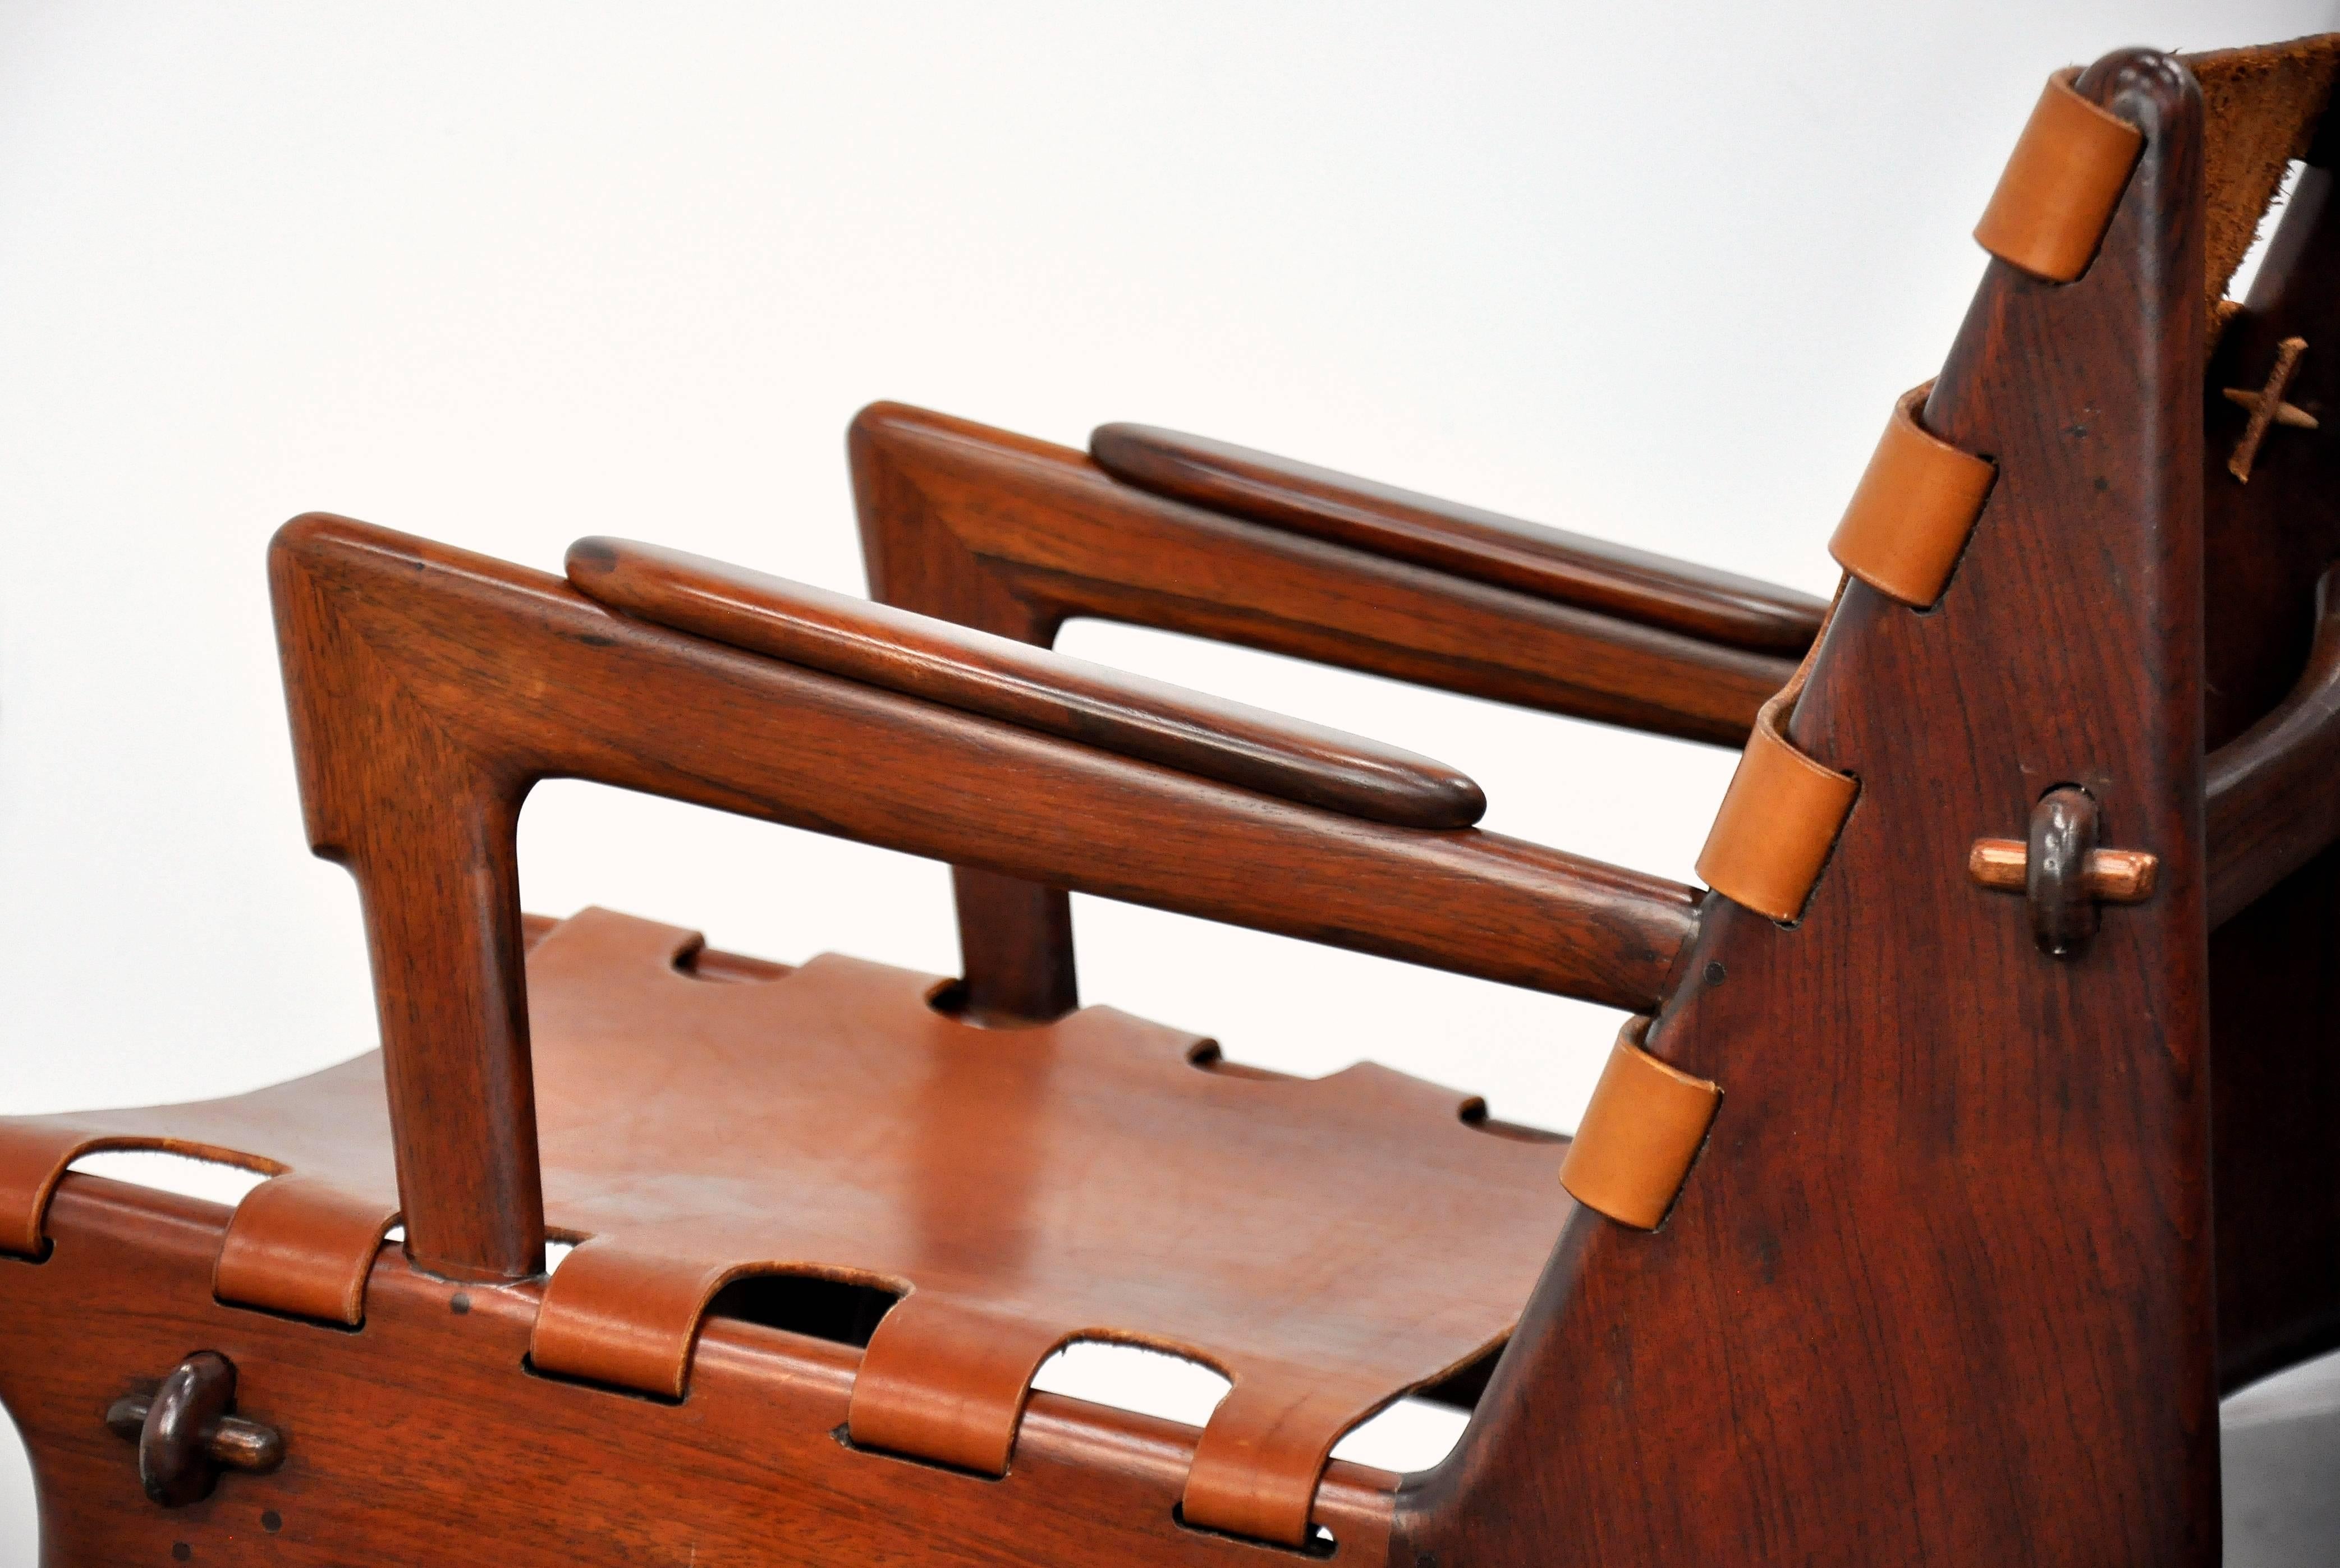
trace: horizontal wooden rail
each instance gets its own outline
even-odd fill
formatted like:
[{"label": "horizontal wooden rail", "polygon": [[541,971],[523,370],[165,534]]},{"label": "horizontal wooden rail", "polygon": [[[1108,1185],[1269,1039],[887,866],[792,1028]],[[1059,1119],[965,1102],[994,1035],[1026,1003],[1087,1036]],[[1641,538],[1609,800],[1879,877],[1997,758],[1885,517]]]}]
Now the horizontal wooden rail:
[{"label": "horizontal wooden rail", "polygon": [[988,871],[1640,1011],[1652,1009],[1695,920],[1691,888],[1473,829],[1424,832],[1337,815],[706,641],[610,611],[554,577],[345,519],[313,516],[285,526],[271,549],[271,573],[310,843],[358,878],[367,921],[410,1253],[438,1272],[478,1277],[525,1277],[540,1267],[542,1241],[514,841],[521,805],[535,780],[568,776],[619,785]]},{"label": "horizontal wooden rail", "polygon": [[1205,438],[1140,425],[1115,422],[1094,431],[1089,451],[1102,468],[1125,482],[1157,494],[1633,622],[1753,651],[1800,656],[1817,635],[1827,602],[1782,587]]},{"label": "horizontal wooden rail", "polygon": [[2206,832],[2209,866],[2209,920],[2214,927],[2237,913],[2340,838],[2340,567],[2334,567],[2319,581],[2316,597],[2316,627],[2305,669],[2287,697],[2255,725],[2209,755],[2206,767]]},{"label": "horizontal wooden rail", "polygon": [[1425,829],[1468,827],[1484,814],[1485,797],[1474,782],[1453,769],[1403,750],[1054,653],[954,624],[653,545],[595,537],[572,545],[565,561],[570,583],[600,603],[677,630],[1205,777],[1369,820]]},{"label": "horizontal wooden rail", "polygon": [[1032,643],[1047,644],[1065,619],[1096,616],[1222,640],[1511,704],[1709,744],[1743,746],[1758,708],[1793,675],[1795,656],[1731,646],[1151,493],[1115,478],[1085,453],[914,408],[877,403],[856,416],[848,443],[873,598]]}]

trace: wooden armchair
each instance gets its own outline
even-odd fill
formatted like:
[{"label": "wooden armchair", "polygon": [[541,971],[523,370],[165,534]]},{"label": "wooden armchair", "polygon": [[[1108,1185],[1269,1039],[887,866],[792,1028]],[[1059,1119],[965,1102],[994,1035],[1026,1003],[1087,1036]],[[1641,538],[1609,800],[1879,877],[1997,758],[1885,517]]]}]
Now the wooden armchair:
[{"label": "wooden armchair", "polygon": [[[2340,232],[2318,133],[2340,42],[2182,59],[2132,50],[2052,79],[1978,235],[1995,257],[1940,379],[1899,403],[1834,541],[1849,576],[1834,609],[1180,438],[1109,428],[1089,459],[888,408],[856,422],[855,468],[879,597],[1006,639],[618,540],[580,542],[562,580],[336,518],[288,524],[270,559],[311,843],[352,869],[365,904],[383,1050],[299,1083],[200,1105],[0,1121],[0,1395],[35,1455],[49,1562],[1264,1563],[1272,1552],[1409,1567],[1555,1562],[2205,1563],[2216,1557],[2217,1391],[2340,1342],[2339,1060],[2324,1041],[2340,882],[2340,612],[2334,460],[2311,427],[2335,371],[2317,354]],[[1216,1071],[1209,1042],[1076,1000],[1061,889],[1139,902],[1628,1008],[1636,1014],[1566,1147],[1473,1126],[1462,1097],[1368,1066],[1313,1083]],[[1425,759],[1021,648],[1076,613],[1171,626],[1746,750],[1691,889],[1485,833],[1471,781]],[[788,971],[607,912],[529,922],[518,910],[512,829],[526,790],[545,776],[587,777],[954,862],[968,971],[958,982],[828,956]],[[1071,1337],[1135,1338],[1218,1365],[1234,1387],[1201,1432],[1027,1390],[1041,1357]],[[1474,1403],[1453,1456],[1403,1478],[1324,1458],[1342,1429],[1410,1387]],[[270,1174],[233,1212],[67,1170],[83,1151],[124,1146],[199,1151]],[[2246,305],[2219,299],[2286,157],[2310,162]],[[546,1237],[580,1243],[547,1281]]]}]

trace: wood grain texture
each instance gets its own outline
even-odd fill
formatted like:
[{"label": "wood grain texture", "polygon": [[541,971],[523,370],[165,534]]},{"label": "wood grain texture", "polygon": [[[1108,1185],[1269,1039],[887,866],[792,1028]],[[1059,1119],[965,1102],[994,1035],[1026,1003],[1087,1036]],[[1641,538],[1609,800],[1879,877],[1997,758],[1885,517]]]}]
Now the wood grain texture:
[{"label": "wood grain texture", "polygon": [[546,576],[345,519],[314,517],[287,524],[272,550],[271,567],[310,843],[358,878],[366,915],[411,1254],[453,1277],[523,1277],[540,1271],[542,1230],[512,837],[521,800],[540,777],[581,777],[944,860],[1052,887],[1067,887],[1632,1009],[1652,1005],[1693,922],[1691,892],[1681,885],[1475,830],[1422,832],[1357,820],[1213,783],[683,636],[615,614]]},{"label": "wood grain texture", "polygon": [[1484,814],[1480,787],[1455,770],[1392,746],[1046,651],[1000,636],[682,552],[633,541],[595,537],[570,546],[565,564],[570,583],[593,599],[642,619],[733,646],[1244,788],[1375,821],[1428,829],[1469,827]]},{"label": "wood grain texture", "polygon": [[[2330,1019],[2340,1015],[2340,851],[2325,850],[2235,913],[2219,846],[2232,842],[2212,807],[2212,905],[2222,918],[2210,938],[2216,1223],[2221,1380],[2229,1388],[2340,1344],[2340,1180],[2334,1178],[2332,1128],[2340,1124],[2340,1054],[2331,1048]],[[2245,308],[2235,316],[2209,364],[2204,388],[2206,613],[2205,713],[2216,795],[2218,757],[2300,686],[2318,636],[2317,584],[2340,554],[2340,449],[2329,434],[2340,395],[2340,202],[2335,202],[2335,146],[2328,136],[2317,140],[2273,236]],[[2308,340],[2285,395],[2326,415],[2324,432],[2277,432],[2260,450],[2248,485],[2236,483],[2226,465],[2249,415],[2219,395],[2222,387],[2259,384],[2286,337]],[[2303,795],[2296,808],[2312,817],[2329,804],[2329,785]]]},{"label": "wood grain texture", "polygon": [[[1403,1494],[1393,1563],[1547,1562],[1555,1545],[1587,1563],[2204,1564],[2218,1549],[2200,809],[2200,266],[2197,101],[2190,79],[2162,55],[2127,52],[2092,67],[2085,87],[2146,132],[2149,143],[2087,276],[2060,288],[1991,264],[1930,401],[1926,427],[2000,468],[1967,556],[1930,615],[1849,587],[1790,732],[1813,757],[1859,775],[1863,794],[1798,926],[1711,903],[1649,1049],[1725,1090],[1710,1143],[1663,1228],[1645,1236],[1584,1215],[1573,1219],[1457,1454]],[[1979,831],[2023,823],[2038,795],[2064,782],[2089,787],[2112,840],[2162,855],[2163,887],[2147,904],[2109,908],[2085,954],[2057,961],[2036,950],[2023,904],[1972,885],[1966,853]]]},{"label": "wood grain texture", "polygon": [[1757,708],[1793,674],[1793,656],[1739,650],[1167,499],[1115,481],[1083,453],[900,405],[875,404],[857,416],[848,439],[873,597],[1026,642],[1048,643],[1065,619],[1090,616],[1209,637],[1556,713],[1725,745],[1743,744]]},{"label": "wood grain texture", "polygon": [[[945,979],[828,953],[772,981],[711,984],[677,963],[699,945],[691,932],[588,909],[538,939],[527,960],[532,1067],[547,1228],[580,1243],[548,1285],[529,1346],[535,1370],[666,1399],[685,1397],[708,1306],[734,1280],[775,1292],[839,1280],[884,1295],[852,1392],[848,1432],[857,1444],[997,1475],[1009,1464],[1033,1375],[1056,1346],[1084,1336],[1153,1346],[1218,1368],[1234,1385],[1204,1422],[1181,1502],[1187,1523],[1301,1546],[1324,1460],[1343,1432],[1393,1398],[1485,1360],[1511,1331],[1569,1205],[1553,1180],[1565,1142],[1493,1136],[1472,1123],[1470,1097],[1364,1062],[1315,1081],[1199,1070],[1205,1038],[1099,1007],[1045,1027],[982,1031],[928,1005]],[[291,1171],[245,1196],[221,1247],[223,1259],[257,1228],[252,1210],[289,1181],[330,1187],[376,1215],[398,1206],[382,1055],[371,1052],[327,1071],[221,1100],[0,1122],[0,1141],[44,1139],[54,1178],[88,1148],[171,1147]],[[377,1274],[382,1230],[372,1225],[342,1238],[340,1254],[299,1258],[329,1286]],[[268,1309],[353,1328],[369,1321],[362,1294],[353,1312]]]},{"label": "wood grain texture", "polygon": [[[208,1284],[227,1211],[208,1204],[76,1174],[64,1181],[52,1209],[55,1248],[45,1264],[0,1258],[0,1346],[74,1346],[73,1355],[0,1355],[0,1395],[35,1454],[45,1565],[231,1563],[257,1568],[345,1568],[349,1563],[492,1563],[510,1568],[728,1563],[748,1568],[828,1568],[837,1563],[947,1563],[958,1568],[1139,1563],[1195,1568],[1309,1560],[1247,1541],[1181,1527],[1172,1516],[1195,1447],[1194,1429],[1046,1394],[1033,1395],[1007,1475],[984,1479],[849,1446],[840,1437],[860,1352],[749,1322],[711,1318],[701,1335],[688,1396],[670,1404],[531,1375],[524,1364],[540,1286],[471,1287],[420,1274],[391,1247],[377,1264],[363,1328],[346,1332],[217,1304]],[[283,1464],[271,1474],[223,1474],[211,1496],[183,1508],[157,1509],[142,1498],[134,1449],[106,1429],[109,1403],[144,1392],[193,1346],[219,1351],[237,1366],[239,1412],[283,1434]],[[1335,1563],[1383,1561],[1393,1474],[1335,1461],[1317,1494],[1316,1517],[1340,1544]]]},{"label": "wood grain texture", "polygon": [[[1046,646],[1068,617],[1096,616],[1213,638],[1542,710],[1720,745],[1743,745],[1758,707],[1794,673],[1793,657],[1734,648],[1177,501],[1118,482],[1083,453],[897,404],[873,404],[855,418],[848,439],[864,554],[873,598],[1021,641]],[[1045,1018],[1071,1004],[1076,994],[1069,909],[1061,889],[1000,886],[989,872],[960,869],[959,941],[970,999],[1002,1014]]]},{"label": "wood grain texture", "polygon": [[2209,904],[2212,924],[2223,923],[2328,848],[2340,831],[2340,567],[2322,577],[2317,592],[2317,626],[2305,670],[2289,695],[2250,729],[2211,754],[2206,764],[2207,838],[2211,867]]},{"label": "wood grain texture", "polygon": [[1376,556],[1431,567],[1467,580],[1485,583],[1728,646],[1799,657],[1818,633],[1827,602],[1777,586],[1456,503],[1212,439],[1137,424],[1112,423],[1093,431],[1089,454],[1105,471],[1138,488],[1225,514],[1357,547]]}]

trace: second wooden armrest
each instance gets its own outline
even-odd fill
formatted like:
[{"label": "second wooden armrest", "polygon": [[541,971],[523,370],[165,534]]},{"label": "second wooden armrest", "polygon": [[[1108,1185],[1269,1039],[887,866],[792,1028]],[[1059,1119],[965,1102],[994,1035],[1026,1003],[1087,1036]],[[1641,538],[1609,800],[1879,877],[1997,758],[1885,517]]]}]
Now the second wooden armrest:
[{"label": "second wooden armrest", "polygon": [[1730,646],[1799,656],[1817,636],[1826,602],[1795,591],[1215,440],[1141,425],[1102,425],[1092,434],[1091,455],[1099,466],[1125,483],[1162,496],[1444,570],[1462,577]]},{"label": "second wooden armrest", "polygon": [[661,547],[597,536],[572,544],[565,563],[571,586],[605,605],[656,625],[1239,787],[1368,820],[1422,829],[1467,828],[1482,815],[1486,800],[1476,783],[1444,764],[1375,742],[1112,669],[940,620]]}]

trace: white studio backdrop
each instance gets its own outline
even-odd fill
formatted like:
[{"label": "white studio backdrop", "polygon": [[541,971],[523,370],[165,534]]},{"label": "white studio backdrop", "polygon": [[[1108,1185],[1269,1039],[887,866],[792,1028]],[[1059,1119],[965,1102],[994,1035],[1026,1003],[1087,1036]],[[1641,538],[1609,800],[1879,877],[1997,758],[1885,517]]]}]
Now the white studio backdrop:
[{"label": "white studio backdrop", "polygon": [[[840,437],[857,407],[893,397],[1076,446],[1108,419],[1185,428],[1825,594],[1827,537],[1896,395],[1937,370],[1984,263],[1968,233],[2047,72],[2127,43],[2206,48],[2334,26],[2331,0],[1931,6],[1483,5],[174,6],[0,4],[0,1114],[216,1096],[311,1071],[370,1048],[375,1034],[352,884],[303,847],[262,569],[266,537],[290,514],[326,508],[550,569],[583,533],[640,536],[838,588],[863,589]],[[1570,1128],[1618,1021],[1603,1011],[1146,911],[1077,900],[1084,995],[1221,1038],[1230,1057],[1314,1076],[1367,1056],[1487,1097],[1498,1117]],[[944,871],[907,858],[581,784],[540,788],[521,829],[526,903],[559,914],[594,902],[707,932],[719,945],[794,961],[829,948],[947,973],[957,962]],[[1495,829],[1685,879],[1732,757],[1126,627],[1076,623],[1065,649],[1412,746],[1480,779]],[[31,1563],[29,1504],[0,1453],[0,1566]]]}]

